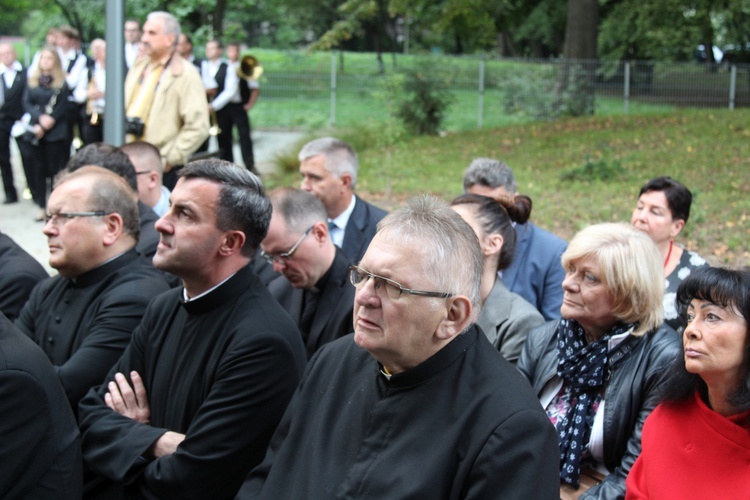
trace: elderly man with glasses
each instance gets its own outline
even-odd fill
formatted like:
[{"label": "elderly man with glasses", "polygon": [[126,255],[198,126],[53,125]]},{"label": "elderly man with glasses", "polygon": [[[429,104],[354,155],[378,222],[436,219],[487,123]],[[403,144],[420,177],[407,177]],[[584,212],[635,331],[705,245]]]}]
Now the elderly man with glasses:
[{"label": "elderly man with glasses", "polygon": [[43,232],[47,236],[50,254],[49,263],[60,274],[37,283],[15,324],[42,348],[54,366],[74,411],[78,410],[78,402],[91,387],[99,384],[126,347],[150,300],[169,288],[162,274],[135,250],[140,231],[136,196],[122,178],[104,168],[88,166],[80,169],[61,178],[50,195]]},{"label": "elderly man with glasses", "polygon": [[479,288],[483,257],[473,229],[445,205],[432,198],[421,198],[390,214],[378,224],[378,231],[359,264],[350,268],[350,278],[356,289],[354,305],[354,333],[323,346],[310,361],[307,371],[278,428],[263,462],[249,474],[238,498],[559,498],[558,455],[555,431],[523,377],[490,345],[482,331],[473,323],[481,304]]},{"label": "elderly man with glasses", "polygon": [[273,266],[274,270],[282,274],[268,285],[269,291],[287,311],[299,326],[309,359],[324,344],[352,332],[352,318],[355,288],[349,283],[348,259],[341,249],[334,245],[329,234],[326,211],[322,202],[311,193],[292,188],[280,188],[269,195],[273,209],[268,233],[261,245],[261,256]]}]

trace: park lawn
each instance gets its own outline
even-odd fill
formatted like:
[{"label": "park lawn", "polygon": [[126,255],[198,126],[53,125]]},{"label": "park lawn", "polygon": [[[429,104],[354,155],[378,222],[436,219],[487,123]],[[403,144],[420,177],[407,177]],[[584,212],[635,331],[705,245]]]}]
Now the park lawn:
[{"label": "park lawn", "polygon": [[[679,111],[659,114],[602,116],[561,120],[549,123],[518,124],[488,129],[450,133],[440,137],[397,137],[395,144],[387,145],[379,128],[359,128],[351,139],[352,130],[344,128],[326,132],[344,137],[356,144],[361,164],[357,189],[364,197],[386,208],[395,208],[410,196],[428,192],[448,200],[461,193],[462,172],[474,157],[484,156],[501,159],[513,167],[518,183],[518,191],[531,197],[534,203],[532,221],[567,239],[586,225],[604,221],[628,221],[640,186],[650,178],[661,175],[673,176],[688,186],[695,195],[690,219],[678,241],[709,259],[712,263],[739,266],[750,261],[750,110]],[[269,180],[269,186],[298,184],[298,173],[287,172]]]}]

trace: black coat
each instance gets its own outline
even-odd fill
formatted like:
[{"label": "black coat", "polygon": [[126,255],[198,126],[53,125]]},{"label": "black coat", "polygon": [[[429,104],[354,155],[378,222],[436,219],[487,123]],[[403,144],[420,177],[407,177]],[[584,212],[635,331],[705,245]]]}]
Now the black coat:
[{"label": "black coat", "polygon": [[[10,130],[14,122],[20,119],[24,113],[23,101],[24,91],[26,87],[26,70],[22,69],[21,71],[17,71],[12,86],[4,89],[5,102],[0,109],[0,125],[4,129]],[[5,85],[4,81],[1,81],[0,84]]]},{"label": "black coat", "polygon": [[419,365],[386,379],[379,364],[348,335],[323,346],[310,361],[304,377],[273,438],[262,464],[251,472],[237,498],[244,499],[542,499],[559,498],[558,460],[554,429],[525,380],[490,344],[477,326],[471,327]]},{"label": "black coat", "polygon": [[[341,250],[337,249],[336,256],[327,274],[325,285],[320,292],[316,310],[312,323],[308,332],[301,332],[304,338],[308,359],[324,344],[341,337],[353,331],[353,311],[355,288],[349,281],[348,262],[346,257]],[[268,288],[271,293],[299,326],[302,312],[304,290],[295,288],[291,284],[283,275],[269,283]]]},{"label": "black coat", "polygon": [[[70,104],[68,99],[70,91],[64,82],[55,100],[55,104],[50,115],[55,119],[55,124],[50,130],[46,131],[42,139],[48,142],[61,141],[69,139],[69,131],[68,122],[72,117],[70,110]],[[24,96],[24,112],[31,115],[30,125],[34,125],[38,123],[40,115],[47,114],[46,108],[51,101],[56,89],[51,88],[45,88],[40,86],[34,87],[27,86]]]},{"label": "black coat", "polygon": [[0,232],[0,311],[13,321],[17,318],[22,308],[28,299],[35,285],[44,279],[48,278],[48,274],[39,262],[29,254],[6,234]]},{"label": "black coat", "polygon": [[45,355],[32,341],[23,335],[4,315],[0,314],[0,462],[0,499],[81,499],[82,467],[78,427],[58,377]]},{"label": "black coat", "polygon": [[[602,483],[586,492],[581,498],[623,498],[625,493],[625,479],[641,450],[641,434],[644,421],[658,403],[659,389],[666,378],[665,367],[682,352],[680,337],[666,324],[658,329],[647,333],[640,337],[629,336],[618,351],[624,355],[621,359],[616,355],[607,360],[612,367],[605,385],[604,434],[604,464],[611,473]],[[557,375],[557,333],[560,322],[558,318],[530,331],[516,366],[531,383],[535,393],[539,396],[547,383]]]}]

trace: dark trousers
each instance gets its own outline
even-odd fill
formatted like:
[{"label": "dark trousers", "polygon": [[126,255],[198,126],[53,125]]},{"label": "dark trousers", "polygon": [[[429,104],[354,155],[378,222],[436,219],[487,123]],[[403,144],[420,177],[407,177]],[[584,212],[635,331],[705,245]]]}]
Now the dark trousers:
[{"label": "dark trousers", "polygon": [[66,124],[68,128],[68,137],[67,141],[68,149],[70,149],[73,140],[76,136],[76,128],[78,137],[83,141],[83,130],[84,126],[83,124],[86,119],[85,104],[81,104],[73,101],[68,101],[68,114]]},{"label": "dark trousers", "polygon": [[12,125],[12,120],[9,124],[4,121],[0,125],[0,166],[6,201],[13,202],[18,200],[18,195],[14,183],[14,179],[10,157],[10,141],[15,139],[11,137],[10,132]]},{"label": "dark trousers", "polygon": [[70,156],[70,147],[67,139],[48,142],[42,139],[36,146],[25,140],[21,139],[18,143],[22,154],[23,164],[28,186],[31,192],[33,201],[41,208],[45,208],[47,196],[51,189],[51,185],[55,175],[64,167]]},{"label": "dark trousers", "polygon": [[100,142],[103,142],[103,116],[100,114],[97,125],[91,125],[91,116],[87,116],[85,121],[82,124],[82,138],[84,145]]},{"label": "dark trousers", "polygon": [[232,147],[233,143],[232,128],[236,127],[238,131],[239,142],[244,164],[248,170],[255,171],[255,166],[252,141],[251,136],[251,127],[248,115],[241,103],[230,103],[217,112],[217,121],[221,131],[218,137],[218,142],[221,153],[220,158],[234,163],[234,159]]}]

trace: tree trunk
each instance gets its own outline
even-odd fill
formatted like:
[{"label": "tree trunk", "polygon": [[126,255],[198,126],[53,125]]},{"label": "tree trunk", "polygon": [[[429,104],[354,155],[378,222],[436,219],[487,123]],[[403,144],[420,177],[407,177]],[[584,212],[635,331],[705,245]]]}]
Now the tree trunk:
[{"label": "tree trunk", "polygon": [[563,56],[567,59],[581,59],[592,60],[597,58],[597,52],[598,11],[599,5],[598,0],[568,0],[568,11]]},{"label": "tree trunk", "polygon": [[511,33],[507,31],[502,31],[497,34],[497,40],[498,52],[501,57],[517,57],[518,54],[515,46],[513,43]]},{"label": "tree trunk", "polygon": [[217,0],[215,5],[213,18],[213,22],[214,38],[219,39],[223,38],[223,31],[224,21],[227,5],[227,0]]},{"label": "tree trunk", "polygon": [[563,59],[558,75],[556,89],[558,113],[577,116],[594,114],[594,90],[595,62],[597,51],[598,10],[599,6],[598,0],[568,0],[567,21],[563,54]]}]

